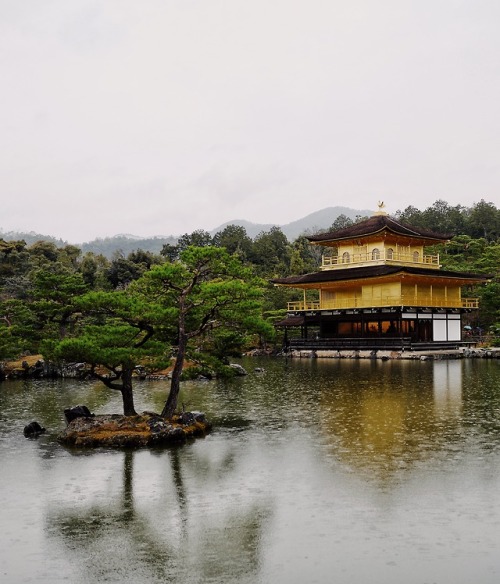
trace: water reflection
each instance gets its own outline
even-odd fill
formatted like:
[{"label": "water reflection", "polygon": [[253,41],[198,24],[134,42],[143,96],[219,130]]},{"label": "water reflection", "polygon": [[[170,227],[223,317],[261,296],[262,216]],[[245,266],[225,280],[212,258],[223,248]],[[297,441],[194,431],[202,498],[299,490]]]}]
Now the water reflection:
[{"label": "water reflection", "polygon": [[[120,458],[122,466],[122,483],[119,488],[110,477],[110,471],[92,463],[82,484],[72,486],[80,495],[76,506],[74,494],[65,501],[54,501],[47,511],[47,527],[49,535],[62,541],[72,556],[72,565],[82,567],[78,575],[84,582],[109,581],[132,582],[168,582],[179,579],[186,582],[220,582],[231,576],[240,581],[255,581],[258,566],[259,546],[271,511],[266,497],[255,497],[249,492],[235,491],[234,484],[239,482],[243,469],[240,464],[234,464],[235,454],[228,452],[221,458],[199,455],[195,447],[190,447],[190,457],[178,449],[148,453],[137,451],[113,453],[113,476]],[[87,561],[97,555],[106,557],[106,563]],[[213,500],[215,482],[218,496]],[[227,486],[221,491],[221,483]]]},{"label": "water reflection", "polygon": [[396,363],[372,362],[355,364],[351,369],[351,375],[344,375],[333,381],[327,391],[322,391],[320,404],[321,424],[325,440],[332,452],[345,464],[364,474],[367,480],[380,480],[385,484],[401,481],[408,470],[423,462],[442,458],[462,440],[462,373],[463,361],[436,361],[421,363]]},{"label": "water reflection", "polygon": [[433,382],[434,396],[436,415],[441,416],[457,417],[461,415],[462,407],[462,363],[459,361],[441,361],[435,363],[433,369]]},{"label": "water reflection", "polygon": [[[0,385],[0,572],[7,582],[47,584],[63,580],[76,584],[103,582],[255,584],[309,582],[421,584],[425,582],[496,584],[500,570],[498,535],[500,528],[500,362],[476,361],[403,362],[294,360],[245,361],[249,376],[229,382],[184,383],[180,401],[205,411],[216,427],[208,437],[174,450],[101,451],[66,450],[54,438],[64,424],[63,409],[71,404],[86,403],[97,413],[120,411],[119,396],[90,384],[62,383]],[[164,399],[165,386],[156,382],[137,385],[136,402],[140,410],[158,410]],[[23,439],[23,425],[33,417],[50,431],[35,442]],[[264,367],[264,374],[252,372],[254,365]]]}]

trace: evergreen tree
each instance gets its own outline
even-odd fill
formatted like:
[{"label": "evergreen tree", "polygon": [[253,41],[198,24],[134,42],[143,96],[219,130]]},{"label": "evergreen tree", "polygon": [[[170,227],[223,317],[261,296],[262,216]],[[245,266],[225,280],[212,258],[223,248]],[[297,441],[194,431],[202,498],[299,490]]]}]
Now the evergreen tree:
[{"label": "evergreen tree", "polygon": [[279,227],[274,226],[267,232],[262,232],[255,238],[250,259],[259,275],[268,278],[290,275],[290,269],[291,248],[287,238]]},{"label": "evergreen tree", "polygon": [[176,356],[172,375],[170,391],[162,413],[166,417],[170,419],[176,410],[182,370],[190,341],[219,329],[238,331],[252,331],[263,334],[270,334],[270,327],[261,319],[261,300],[262,294],[261,283],[254,277],[250,268],[246,268],[236,256],[228,254],[225,249],[212,247],[189,247],[180,254],[179,261],[152,267],[134,286],[134,291],[140,291],[144,298],[151,302],[155,302],[165,324],[176,331]]},{"label": "evergreen tree", "polygon": [[237,254],[242,260],[246,260],[251,256],[253,243],[251,238],[247,234],[246,229],[242,226],[232,225],[228,225],[221,231],[215,234],[213,241],[213,245],[217,247],[224,247],[229,254]]},{"label": "evergreen tree", "polygon": [[76,298],[87,291],[88,287],[80,273],[70,271],[57,262],[52,266],[38,269],[32,276],[33,288],[32,309],[37,316],[38,320],[44,327],[44,331],[46,335],[62,338],[66,336],[67,329],[74,321],[74,305]]},{"label": "evergreen tree", "polygon": [[155,330],[152,322],[159,317],[151,312],[151,307],[128,291],[91,292],[79,298],[75,306],[83,316],[75,336],[56,343],[46,343],[45,353],[58,359],[82,361],[90,365],[92,376],[99,380],[109,388],[120,392],[122,396],[124,415],[129,416],[136,415],[133,394],[133,372],[139,364],[149,362],[158,365],[163,361],[166,349],[164,343],[155,342],[154,337]]}]

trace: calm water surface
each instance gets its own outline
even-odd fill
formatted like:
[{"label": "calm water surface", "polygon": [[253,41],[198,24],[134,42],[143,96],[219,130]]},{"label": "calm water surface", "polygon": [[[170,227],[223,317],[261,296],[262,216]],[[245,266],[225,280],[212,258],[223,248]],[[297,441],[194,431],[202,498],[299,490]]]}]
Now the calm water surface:
[{"label": "calm water surface", "polygon": [[[496,583],[500,582],[500,363],[496,361],[390,362],[310,360],[244,360],[249,376],[229,382],[186,383],[180,399],[190,409],[203,409],[216,426],[211,436],[176,449],[122,451],[104,450],[90,451],[68,450],[54,440],[64,425],[63,408],[85,402],[95,413],[120,412],[120,397],[98,384],[64,381],[0,383],[0,581],[7,584],[68,582],[73,584],[122,583],[354,584]],[[167,387],[163,382],[137,384],[136,403],[138,411],[161,409]],[[23,438],[23,425],[37,419],[49,432],[35,441]]]}]

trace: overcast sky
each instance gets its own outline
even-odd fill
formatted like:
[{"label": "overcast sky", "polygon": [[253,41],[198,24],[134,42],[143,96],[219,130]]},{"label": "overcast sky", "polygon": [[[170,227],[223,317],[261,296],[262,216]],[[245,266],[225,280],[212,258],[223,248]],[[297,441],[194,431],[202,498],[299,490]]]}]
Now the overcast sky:
[{"label": "overcast sky", "polygon": [[284,224],[325,207],[341,205],[357,209],[375,209],[378,200],[384,200],[389,213],[413,205],[423,210],[439,199],[468,206],[483,199],[500,205],[500,1],[494,0],[94,0],[0,0],[0,230],[36,231],[76,243],[127,232],[141,236],[177,235],[201,228],[210,230],[231,219]]}]

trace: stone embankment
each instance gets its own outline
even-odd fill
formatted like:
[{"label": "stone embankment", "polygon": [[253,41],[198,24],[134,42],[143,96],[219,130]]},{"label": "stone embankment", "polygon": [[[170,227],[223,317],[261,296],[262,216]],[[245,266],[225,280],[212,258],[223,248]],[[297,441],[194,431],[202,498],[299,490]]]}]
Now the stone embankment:
[{"label": "stone embankment", "polygon": [[470,358],[495,359],[500,359],[500,348],[462,348],[460,349],[412,351],[399,350],[395,351],[373,350],[343,350],[339,351],[335,350],[312,350],[292,351],[285,356],[295,358],[320,358],[343,359],[374,359],[389,360],[394,359],[417,360],[433,360],[456,359]]},{"label": "stone embankment", "polygon": [[[86,380],[93,377],[90,365],[80,362],[57,364],[45,361],[41,355],[30,355],[18,360],[0,363],[0,381],[9,379],[13,380],[18,379],[63,378]],[[158,380],[167,380],[171,378],[173,364],[165,369],[152,372],[141,366],[135,368],[134,375],[136,379],[153,381]],[[247,374],[243,367],[238,364],[231,363],[229,366],[237,376]],[[207,370],[205,375],[199,374],[194,378],[206,380],[215,378],[216,374]],[[196,363],[187,360],[184,365],[183,371],[196,367]],[[97,371],[104,376],[108,374],[106,370]]]},{"label": "stone embankment", "polygon": [[0,380],[11,379],[28,379],[51,378],[64,378],[87,379],[90,374],[90,368],[84,363],[73,363],[62,366],[44,360],[41,355],[29,355],[17,360],[0,363]]}]

